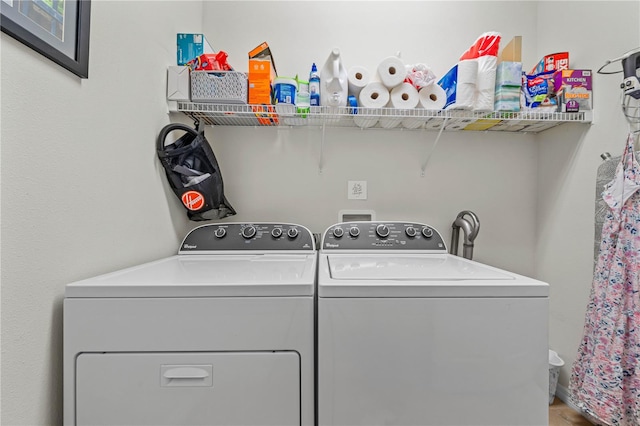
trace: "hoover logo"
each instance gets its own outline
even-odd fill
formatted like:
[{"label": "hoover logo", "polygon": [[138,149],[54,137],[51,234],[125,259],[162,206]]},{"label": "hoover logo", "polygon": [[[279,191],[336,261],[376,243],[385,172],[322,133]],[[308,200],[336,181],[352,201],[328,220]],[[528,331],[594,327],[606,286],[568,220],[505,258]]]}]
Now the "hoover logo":
[{"label": "hoover logo", "polygon": [[205,201],[204,196],[200,192],[194,191],[188,191],[183,194],[181,198],[182,202],[186,208],[192,211],[196,211],[204,207]]}]

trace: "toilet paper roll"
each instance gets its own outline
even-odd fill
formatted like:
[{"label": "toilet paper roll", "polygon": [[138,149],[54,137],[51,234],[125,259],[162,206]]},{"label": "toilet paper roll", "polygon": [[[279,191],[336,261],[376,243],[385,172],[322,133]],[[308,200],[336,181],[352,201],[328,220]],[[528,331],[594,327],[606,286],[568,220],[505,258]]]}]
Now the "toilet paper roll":
[{"label": "toilet paper roll", "polygon": [[380,82],[370,82],[361,90],[358,99],[360,107],[369,108],[382,108],[386,106],[390,98],[389,90]]},{"label": "toilet paper roll", "polygon": [[412,84],[408,83],[402,83],[390,91],[390,99],[389,103],[390,107],[398,109],[413,109],[418,105],[419,99],[418,91]]},{"label": "toilet paper roll", "polygon": [[355,115],[354,114],[353,119],[353,120],[356,125],[361,128],[369,128],[375,126],[378,122],[378,117],[369,116]]},{"label": "toilet paper roll", "polygon": [[353,96],[358,97],[361,90],[370,82],[371,76],[369,71],[365,67],[359,66],[352,66],[348,71],[348,93]]},{"label": "toilet paper roll", "polygon": [[387,89],[391,89],[403,83],[407,73],[405,65],[400,58],[394,56],[390,56],[381,61],[377,68],[377,76]]},{"label": "toilet paper roll", "polygon": [[439,110],[444,108],[446,103],[446,93],[444,89],[437,84],[432,84],[419,90],[419,107],[430,110]]}]

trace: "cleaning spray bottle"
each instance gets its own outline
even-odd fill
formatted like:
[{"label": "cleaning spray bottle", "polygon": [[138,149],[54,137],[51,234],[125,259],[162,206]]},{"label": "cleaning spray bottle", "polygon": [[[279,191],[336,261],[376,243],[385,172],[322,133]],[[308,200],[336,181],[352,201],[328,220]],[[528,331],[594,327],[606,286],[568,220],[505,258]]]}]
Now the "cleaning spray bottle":
[{"label": "cleaning spray bottle", "polygon": [[321,82],[320,99],[321,106],[346,106],[348,95],[348,74],[341,60],[339,49],[334,48],[327,60],[321,72],[320,78]]},{"label": "cleaning spray bottle", "polygon": [[313,63],[312,66],[309,79],[309,83],[310,105],[313,106],[320,106],[320,77],[318,73],[317,68],[315,63]]}]

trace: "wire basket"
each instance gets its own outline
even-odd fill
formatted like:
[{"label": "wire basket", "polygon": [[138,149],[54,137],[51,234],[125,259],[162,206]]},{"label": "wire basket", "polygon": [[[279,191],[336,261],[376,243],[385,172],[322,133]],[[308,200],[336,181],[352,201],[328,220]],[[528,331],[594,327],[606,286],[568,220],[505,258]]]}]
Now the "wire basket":
[{"label": "wire basket", "polygon": [[248,99],[248,80],[245,73],[232,71],[191,71],[191,99],[195,102],[201,102],[225,104],[246,104]]}]

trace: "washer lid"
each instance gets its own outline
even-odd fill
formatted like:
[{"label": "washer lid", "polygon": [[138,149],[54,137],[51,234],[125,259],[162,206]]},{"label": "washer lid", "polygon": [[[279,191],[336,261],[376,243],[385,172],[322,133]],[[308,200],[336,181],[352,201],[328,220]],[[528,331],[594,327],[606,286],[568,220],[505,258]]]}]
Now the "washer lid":
[{"label": "washer lid", "polygon": [[328,269],[328,274],[323,271],[319,274],[319,297],[491,297],[548,296],[548,284],[493,267],[448,254],[413,254],[397,255],[392,253],[371,255],[345,254],[325,255],[321,261],[321,268]]},{"label": "washer lid", "polygon": [[237,297],[312,296],[314,293],[316,254],[306,254],[189,255],[174,256],[66,285],[65,297],[88,298],[171,297]]}]

